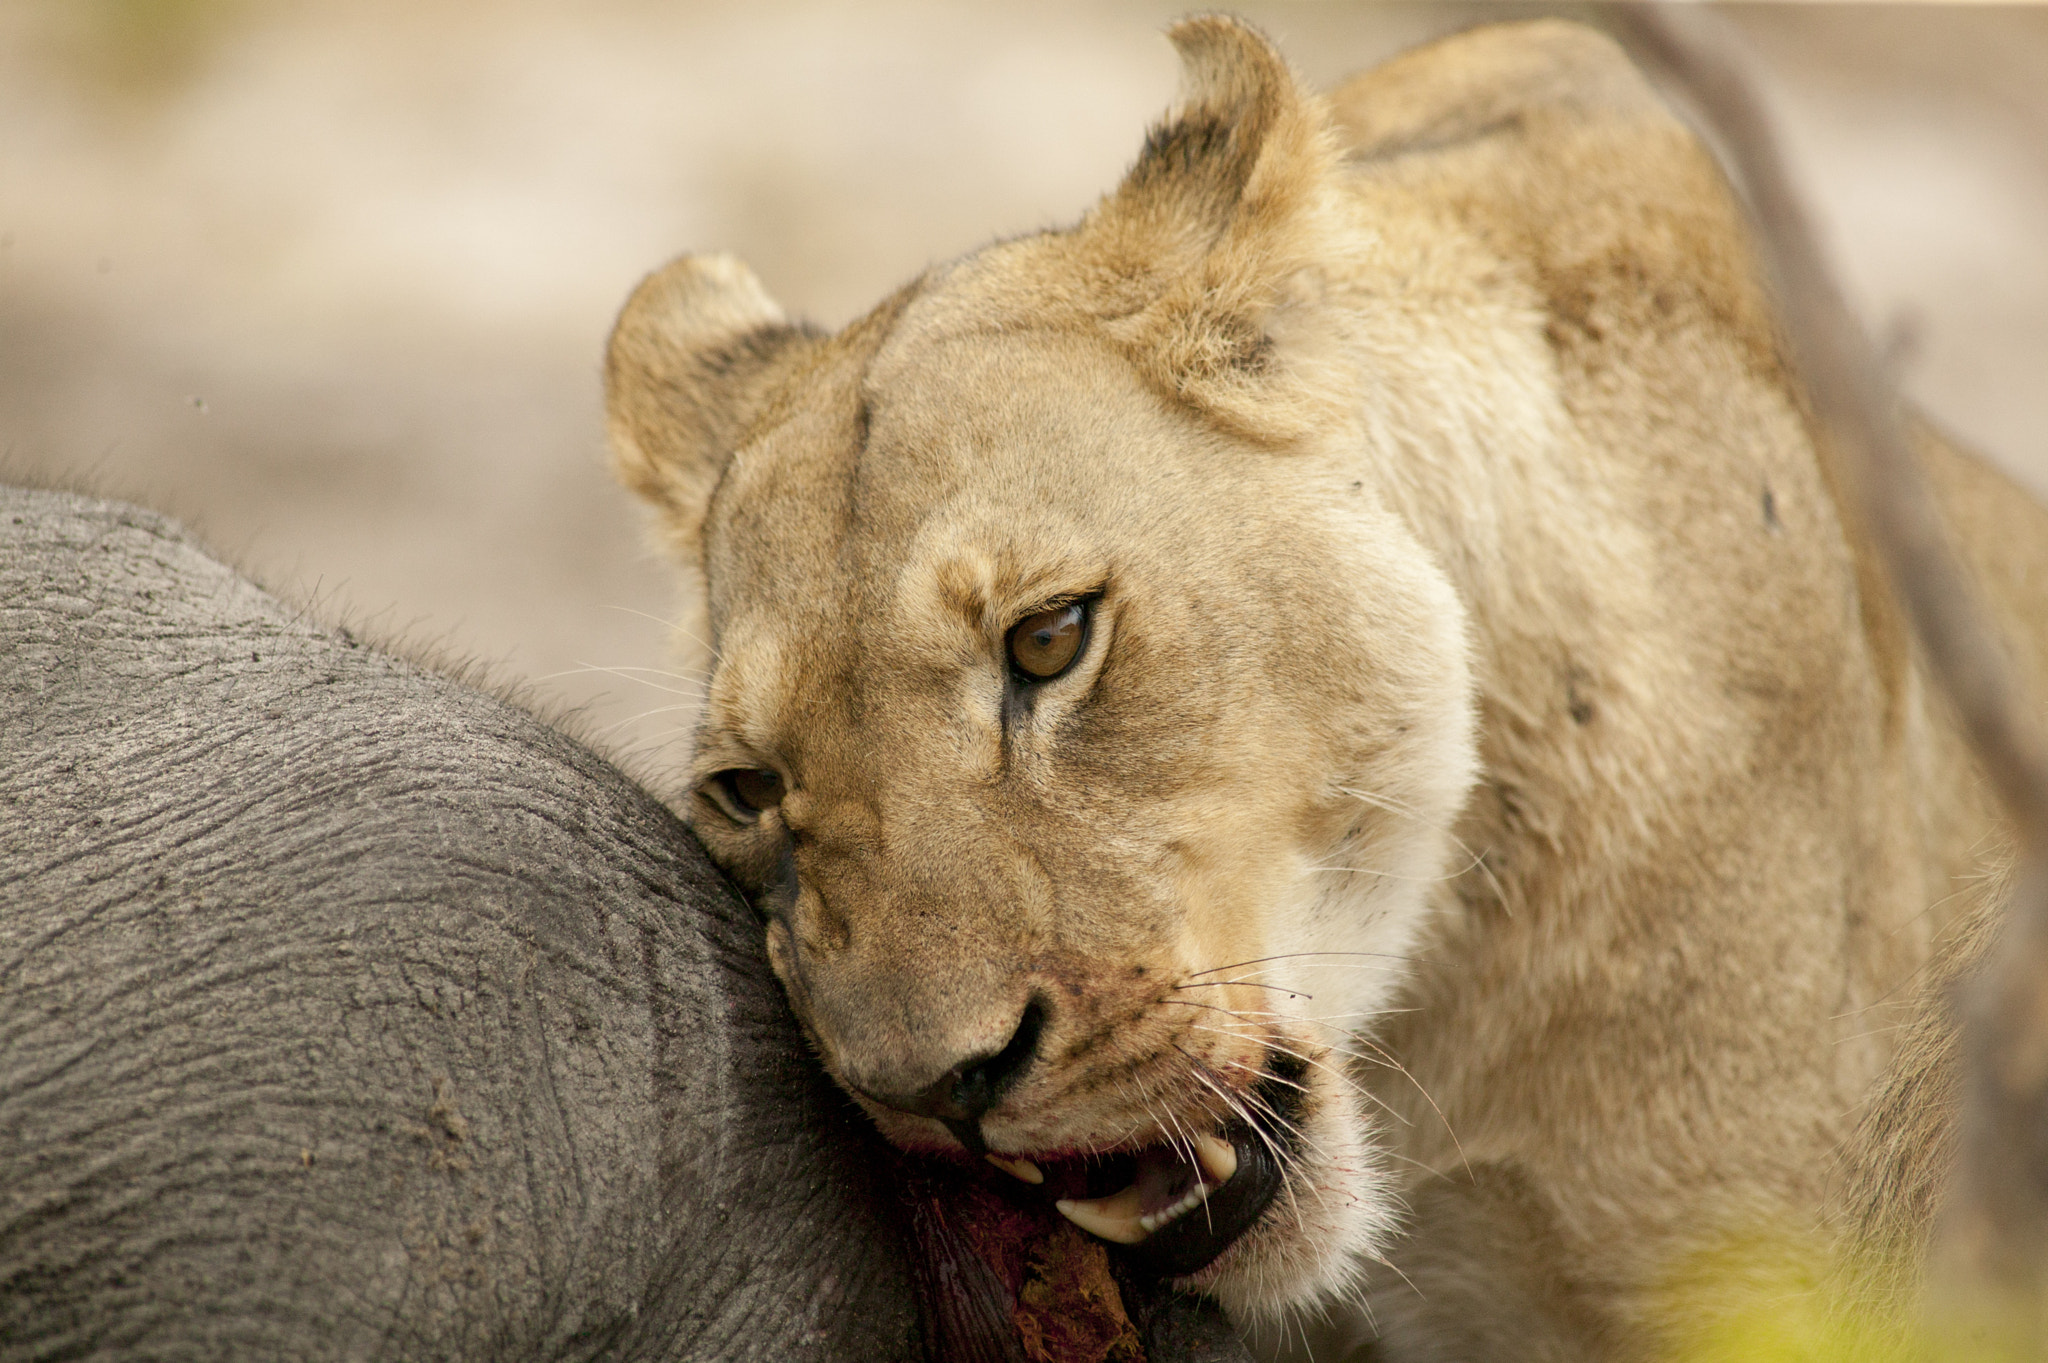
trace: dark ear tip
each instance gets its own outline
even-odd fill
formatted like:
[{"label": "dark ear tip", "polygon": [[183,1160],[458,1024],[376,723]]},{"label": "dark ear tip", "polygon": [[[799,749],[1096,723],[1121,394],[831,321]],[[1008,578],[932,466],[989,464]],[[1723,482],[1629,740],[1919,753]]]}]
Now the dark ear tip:
[{"label": "dark ear tip", "polygon": [[1192,14],[1174,22],[1167,30],[1167,35],[1177,48],[1199,47],[1219,43],[1248,43],[1271,51],[1274,45],[1259,28],[1237,15],[1220,12]]},{"label": "dark ear tip", "polygon": [[1227,14],[1207,14],[1189,17],[1172,25],[1166,33],[1184,63],[1192,92],[1236,71],[1251,67],[1263,81],[1290,75],[1276,45],[1259,29],[1243,19]]},{"label": "dark ear tip", "polygon": [[[1301,104],[1305,92],[1276,45],[1254,26],[1232,15],[1203,15],[1180,22],[1167,31],[1184,66],[1182,96],[1178,112],[1164,127],[1180,124],[1192,130],[1208,122],[1236,130],[1232,140],[1244,151],[1252,154],[1292,108]],[[1239,169],[1248,173],[1249,163]]]}]

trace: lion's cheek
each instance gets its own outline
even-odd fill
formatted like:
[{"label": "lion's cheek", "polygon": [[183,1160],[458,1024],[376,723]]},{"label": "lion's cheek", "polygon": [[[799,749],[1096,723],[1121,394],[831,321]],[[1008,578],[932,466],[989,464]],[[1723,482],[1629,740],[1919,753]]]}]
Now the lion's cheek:
[{"label": "lion's cheek", "polygon": [[1290,898],[1296,860],[1282,818],[1262,818],[1243,810],[1237,818],[1207,830],[1204,836],[1179,840],[1166,864],[1171,908],[1156,927],[1162,937],[1175,943],[1170,953],[1186,974],[1197,975],[1265,957],[1272,947],[1275,910]]}]

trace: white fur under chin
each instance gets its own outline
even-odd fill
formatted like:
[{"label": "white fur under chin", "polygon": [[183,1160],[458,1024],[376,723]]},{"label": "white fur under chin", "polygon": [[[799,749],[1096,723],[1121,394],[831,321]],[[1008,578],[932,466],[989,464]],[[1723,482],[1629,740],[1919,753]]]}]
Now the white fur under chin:
[{"label": "white fur under chin", "polygon": [[1400,1223],[1397,1195],[1358,1100],[1342,1079],[1312,1070],[1309,1102],[1301,1124],[1300,1158],[1261,1226],[1240,1240],[1218,1264],[1193,1278],[1192,1284],[1212,1294],[1236,1323],[1259,1331],[1287,1329],[1289,1322],[1303,1315],[1321,1315],[1359,1303],[1364,1263],[1377,1257]]}]

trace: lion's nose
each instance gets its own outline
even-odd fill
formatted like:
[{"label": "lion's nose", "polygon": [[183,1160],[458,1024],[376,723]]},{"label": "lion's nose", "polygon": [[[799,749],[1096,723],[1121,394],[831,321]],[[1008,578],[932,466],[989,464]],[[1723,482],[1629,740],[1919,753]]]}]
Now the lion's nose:
[{"label": "lion's nose", "polygon": [[1046,1011],[1037,999],[1028,1001],[1008,1042],[998,1051],[959,1062],[926,1087],[911,1093],[895,1093],[862,1086],[861,1091],[877,1103],[908,1113],[934,1118],[948,1125],[970,1150],[979,1150],[979,1121],[1034,1061],[1044,1024]]}]

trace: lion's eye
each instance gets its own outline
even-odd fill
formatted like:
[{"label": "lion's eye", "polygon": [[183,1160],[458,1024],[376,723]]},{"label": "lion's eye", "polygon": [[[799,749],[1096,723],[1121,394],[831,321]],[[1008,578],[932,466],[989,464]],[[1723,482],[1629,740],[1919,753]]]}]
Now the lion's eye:
[{"label": "lion's eye", "polygon": [[783,796],[782,777],[774,770],[734,768],[718,772],[712,778],[735,809],[750,817],[779,804]]},{"label": "lion's eye", "polygon": [[1088,602],[1075,602],[1026,616],[1009,631],[1007,646],[1010,663],[1020,676],[1029,681],[1044,681],[1057,677],[1071,667],[1080,654],[1088,634],[1089,616]]}]

